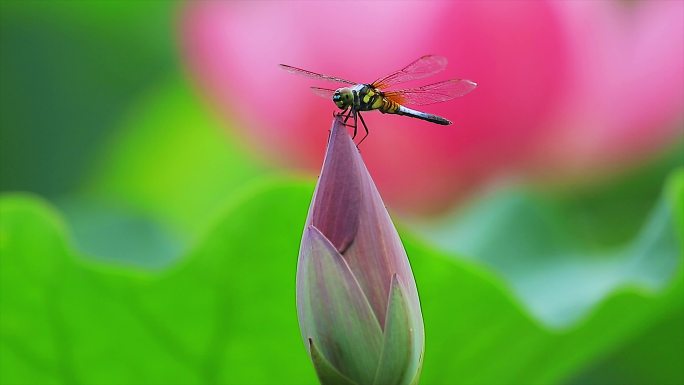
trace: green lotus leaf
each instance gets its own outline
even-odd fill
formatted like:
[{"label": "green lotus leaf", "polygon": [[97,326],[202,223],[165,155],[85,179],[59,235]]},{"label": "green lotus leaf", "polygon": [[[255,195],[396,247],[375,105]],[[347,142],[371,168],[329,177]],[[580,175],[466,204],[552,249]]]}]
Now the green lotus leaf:
[{"label": "green lotus leaf", "polygon": [[[293,272],[305,211],[310,201],[312,184],[278,180],[250,186],[215,215],[219,218],[179,262],[163,270],[96,261],[72,247],[70,230],[53,206],[30,194],[0,196],[0,383],[15,384],[91,383],[104,384],[134,383],[139,384],[316,384],[316,375],[297,330]],[[420,290],[427,337],[421,384],[542,384],[563,383],[617,349],[649,336],[641,334],[661,325],[679,328],[684,299],[684,171],[671,176],[660,204],[644,229],[664,229],[660,232],[646,230],[638,237],[645,244],[657,245],[644,254],[653,260],[675,253],[677,262],[671,277],[661,277],[657,285],[627,280],[612,289],[578,321],[562,329],[548,327],[530,312],[505,279],[482,264],[442,254],[406,231],[402,234]],[[682,333],[671,333],[657,340],[673,353],[682,343]],[[673,358],[666,362],[650,362],[652,369],[680,364]],[[676,384],[681,377],[662,377]]]}]

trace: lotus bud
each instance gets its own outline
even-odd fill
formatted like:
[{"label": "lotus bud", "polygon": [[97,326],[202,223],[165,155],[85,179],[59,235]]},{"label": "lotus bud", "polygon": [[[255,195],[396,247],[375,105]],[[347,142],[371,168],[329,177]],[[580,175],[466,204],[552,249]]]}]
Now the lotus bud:
[{"label": "lotus bud", "polygon": [[332,384],[384,385],[417,383],[422,365],[424,342],[423,322],[416,286],[406,253],[396,230],[357,149],[339,117],[333,123],[323,166],[308,214],[299,255],[297,275],[297,310],[302,336],[320,381],[323,385]]}]

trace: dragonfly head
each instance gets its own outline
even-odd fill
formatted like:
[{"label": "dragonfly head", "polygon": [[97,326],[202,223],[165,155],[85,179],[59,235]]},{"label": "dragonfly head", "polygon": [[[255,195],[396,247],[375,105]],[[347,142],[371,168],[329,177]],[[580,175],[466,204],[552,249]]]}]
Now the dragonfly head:
[{"label": "dragonfly head", "polygon": [[351,106],[353,102],[353,94],[351,88],[340,88],[335,91],[333,96],[333,100],[337,107],[341,109],[345,109]]}]

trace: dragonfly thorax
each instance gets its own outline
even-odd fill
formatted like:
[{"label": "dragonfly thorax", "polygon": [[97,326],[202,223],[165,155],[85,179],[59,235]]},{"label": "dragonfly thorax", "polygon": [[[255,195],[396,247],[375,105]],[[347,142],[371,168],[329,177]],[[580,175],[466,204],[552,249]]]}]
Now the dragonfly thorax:
[{"label": "dragonfly thorax", "polygon": [[341,109],[345,109],[350,107],[353,103],[353,93],[351,88],[343,87],[345,88],[340,88],[336,90],[332,98],[337,107]]}]

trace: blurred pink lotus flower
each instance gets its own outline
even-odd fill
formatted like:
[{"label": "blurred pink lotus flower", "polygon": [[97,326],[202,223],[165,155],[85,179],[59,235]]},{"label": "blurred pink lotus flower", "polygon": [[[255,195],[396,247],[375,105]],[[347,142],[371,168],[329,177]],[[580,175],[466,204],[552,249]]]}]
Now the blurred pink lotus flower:
[{"label": "blurred pink lotus flower", "polygon": [[360,149],[382,192],[393,207],[409,212],[442,209],[495,177],[508,176],[549,179],[564,183],[587,180],[624,169],[647,158],[682,134],[684,103],[684,1],[660,1],[633,3],[602,1],[566,2],[267,2],[188,2],[182,13],[182,48],[192,74],[220,111],[246,133],[257,148],[277,162],[315,171],[328,133],[315,128],[325,126],[335,105],[310,93],[309,85],[334,86],[293,76],[277,68],[280,62],[367,83],[426,54],[440,54],[450,59],[448,70],[434,81],[455,77],[471,79],[480,85],[473,93],[451,102],[426,106],[424,110],[453,120],[454,126],[438,126],[412,119],[371,113],[364,115],[372,133]]}]

